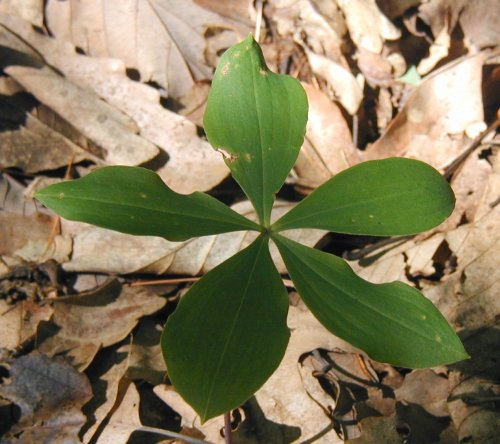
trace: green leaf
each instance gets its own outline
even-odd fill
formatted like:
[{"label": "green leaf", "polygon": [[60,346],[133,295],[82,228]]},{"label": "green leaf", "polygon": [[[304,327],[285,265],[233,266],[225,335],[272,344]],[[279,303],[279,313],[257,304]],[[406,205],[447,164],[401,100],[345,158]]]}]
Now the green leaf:
[{"label": "green leaf", "polygon": [[242,230],[261,230],[258,225],[235,212],[211,196],[197,192],[187,195],[178,194],[168,188],[157,174],[144,168],[120,166],[112,166],[99,169],[80,179],[51,185],[37,192],[34,197],[58,214],[67,219],[80,221],[134,235],[160,236],[172,241],[181,241],[193,237]]},{"label": "green leaf", "polygon": [[288,306],[287,292],[269,254],[268,237],[262,235],[249,246],[208,273],[189,290],[168,320],[163,333],[161,342],[168,373],[176,389],[197,412],[204,421],[237,407],[246,401],[270,376],[278,366],[284,354],[289,338],[289,331],[286,325]]},{"label": "green leaf", "polygon": [[455,200],[452,189],[437,171],[427,164],[419,161],[402,158],[391,158],[383,160],[367,161],[343,171],[319,187],[273,225],[272,230],[277,231],[299,228],[319,228],[341,233],[371,235],[377,236],[414,234],[435,227],[444,221],[453,211]]},{"label": "green leaf", "polygon": [[297,80],[289,76],[273,74],[267,67],[260,48],[250,35],[247,39],[229,49],[222,57],[214,76],[204,118],[205,129],[209,142],[224,154],[226,163],[231,170],[233,176],[243,189],[255,207],[262,225],[268,226],[275,193],[281,188],[297,157],[304,138],[308,107],[305,91]]},{"label": "green leaf", "polygon": [[345,261],[333,255],[306,247],[277,234],[273,234],[272,238],[277,245],[298,292],[315,317],[332,333],[364,351],[375,360],[409,368],[422,368],[455,362],[468,357],[460,340],[446,320],[430,301],[414,288],[400,282],[381,284],[372,284],[358,277]]}]

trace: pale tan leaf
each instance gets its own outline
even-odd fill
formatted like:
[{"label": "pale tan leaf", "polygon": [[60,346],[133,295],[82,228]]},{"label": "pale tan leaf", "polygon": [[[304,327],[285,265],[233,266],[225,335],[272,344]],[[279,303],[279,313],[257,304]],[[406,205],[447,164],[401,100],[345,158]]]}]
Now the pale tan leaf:
[{"label": "pale tan leaf", "polygon": [[44,24],[44,0],[5,0],[0,3],[0,14],[5,14],[18,15],[32,24],[41,28]]},{"label": "pale tan leaf", "polygon": [[[193,191],[202,191],[212,188],[228,175],[228,170],[219,153],[215,152],[209,144],[198,137],[196,126],[187,119],[162,107],[159,102],[160,97],[157,91],[151,87],[128,79],[123,64],[117,60],[92,58],[80,55],[56,40],[36,33],[24,22],[9,20],[19,34],[54,66],[77,86],[94,92],[112,106],[114,110],[130,117],[138,127],[141,137],[131,134],[134,138],[127,141],[136,157],[141,156],[141,163],[148,160],[143,145],[151,146],[160,147],[168,157],[168,162],[157,171],[171,188],[182,193],[189,193]],[[110,163],[127,164],[126,159],[119,160],[109,154],[106,160]]]},{"label": "pale tan leaf", "polygon": [[400,31],[384,16],[378,7],[375,0],[338,0],[338,4],[345,16],[350,36],[356,45],[374,53],[379,53],[382,51],[384,40],[397,40],[401,35]]},{"label": "pale tan leaf", "polygon": [[172,438],[177,442],[181,442],[189,444],[208,444],[206,442],[166,430],[141,425],[141,420],[139,414],[140,398],[139,393],[135,385],[130,383],[118,407],[113,413],[106,426],[95,442],[98,444],[125,444],[129,442],[130,436],[133,432],[137,431],[151,433],[169,438],[169,443]]},{"label": "pale tan leaf", "polygon": [[35,173],[39,171],[56,169],[71,163],[77,163],[85,159],[91,159],[95,158],[69,140],[43,123],[27,111],[17,99],[13,96],[0,98],[0,126],[2,130],[0,134],[0,163],[4,168],[17,167],[29,174]]},{"label": "pale tan leaf", "polygon": [[362,89],[355,78],[350,71],[340,64],[322,55],[313,52],[306,49],[306,52],[310,66],[314,73],[324,78],[332,89],[336,97],[349,114],[354,115],[357,111],[363,98],[363,94]]},{"label": "pale tan leaf", "polygon": [[46,8],[46,18],[49,29],[57,39],[68,41],[81,48],[89,55],[100,57],[112,57],[122,60],[126,67],[136,69],[140,72],[142,81],[153,81],[167,90],[169,96],[180,97],[190,90],[195,80],[211,77],[212,69],[205,63],[204,56],[205,43],[203,33],[209,25],[234,26],[234,23],[228,23],[220,16],[197,5],[191,0],[148,0],[140,1],[130,0],[122,1],[119,5],[103,0],[94,0],[83,2],[72,0],[64,2],[50,0]]},{"label": "pale tan leaf", "polygon": [[428,2],[424,2],[419,6],[417,14],[420,20],[427,24],[430,28],[434,37],[431,47],[429,49],[429,55],[425,58],[421,60],[417,68],[418,72],[422,75],[429,73],[435,67],[437,63],[448,55],[451,43],[451,34],[457,23],[459,15],[464,7],[468,2],[464,0],[432,0]]},{"label": "pale tan leaf", "polygon": [[[101,100],[96,94],[82,88],[71,82],[44,63],[36,52],[16,35],[24,31],[34,33],[29,24],[13,16],[0,16],[0,21],[3,25],[0,29],[0,40],[5,49],[6,53],[1,60],[4,71],[13,78],[40,101],[51,108],[88,138],[92,140],[106,152],[106,160],[112,163],[135,165],[142,163],[156,156],[158,152],[157,147],[130,131],[136,127],[133,121],[124,114]],[[15,33],[9,31],[8,27],[15,29]]]},{"label": "pale tan leaf", "polygon": [[91,371],[88,372],[93,391],[96,395],[86,406],[86,412],[91,411],[93,420],[91,426],[85,429],[82,441],[89,444],[96,434],[102,423],[108,416],[112,410],[116,402],[119,395],[120,387],[123,383],[123,378],[127,371],[129,363],[129,355],[125,352],[113,350],[102,356],[94,364]]},{"label": "pale tan leaf", "polygon": [[[159,274],[170,273],[194,275],[207,272],[248,245],[257,236],[257,232],[237,232],[197,238],[182,242],[172,242],[156,237],[138,237],[73,222],[62,221],[63,233],[73,236],[73,253],[70,261],[63,264],[64,269],[71,271],[90,271],[125,274],[139,271]],[[284,235],[312,247],[325,235],[323,230],[288,230]],[[255,220],[255,214],[252,206],[247,200],[231,207],[236,211]],[[278,201],[273,209],[273,220],[292,208],[293,204]],[[271,253],[280,272],[285,273],[285,266],[273,243]]]},{"label": "pale tan leaf", "polygon": [[139,415],[139,408],[140,398],[137,389],[132,382],[128,387],[126,392],[119,406],[114,412],[106,426],[98,438],[97,444],[126,444],[134,431],[141,427],[141,421]]},{"label": "pale tan leaf", "polygon": [[307,35],[307,43],[311,50],[318,54],[323,54],[332,60],[337,61],[341,60],[341,54],[340,47],[342,43],[342,38],[345,33],[345,25],[342,15],[336,6],[331,4],[329,6],[335,10],[331,12],[332,20],[327,20],[324,15],[319,12],[314,1],[308,0],[270,0],[269,3],[273,6],[274,10],[273,18],[277,23],[279,33],[284,36],[293,36],[297,42],[303,43],[301,35]]},{"label": "pale tan leaf", "polygon": [[315,188],[341,171],[357,163],[358,153],[353,144],[349,128],[338,106],[319,90],[307,84],[303,84],[308,97],[309,107],[309,113],[305,140],[294,168],[297,175],[296,183],[301,186]]},{"label": "pale tan leaf", "polygon": [[469,142],[465,134],[467,127],[483,120],[483,112],[481,86],[482,70],[485,55],[479,54],[475,56],[463,58],[451,63],[424,80],[411,95],[404,107],[392,121],[383,136],[365,151],[365,159],[377,159],[394,156],[402,156],[424,160],[440,170],[453,161],[466,147]]}]

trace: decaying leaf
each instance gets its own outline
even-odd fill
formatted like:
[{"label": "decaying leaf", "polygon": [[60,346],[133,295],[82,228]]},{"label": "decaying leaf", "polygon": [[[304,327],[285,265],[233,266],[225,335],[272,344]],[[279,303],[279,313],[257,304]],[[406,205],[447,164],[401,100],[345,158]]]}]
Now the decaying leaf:
[{"label": "decaying leaf", "polygon": [[100,288],[83,294],[58,299],[55,303],[54,313],[51,322],[43,325],[39,329],[38,334],[40,343],[38,350],[49,355],[64,354],[71,359],[74,366],[81,370],[85,369],[92,361],[100,348],[112,345],[125,338],[136,325],[140,317],[153,313],[161,309],[166,304],[166,299],[158,296],[146,289],[123,287],[115,280],[111,280]]},{"label": "decaying leaf", "polygon": [[14,443],[42,442],[61,443],[74,443],[79,442],[78,433],[86,419],[80,409],[92,396],[91,388],[86,376],[76,371],[66,362],[59,358],[50,359],[45,355],[35,352],[10,361],[8,365],[9,379],[4,381],[0,386],[0,395],[18,406],[21,412],[21,416],[19,420],[10,430],[5,442]]}]

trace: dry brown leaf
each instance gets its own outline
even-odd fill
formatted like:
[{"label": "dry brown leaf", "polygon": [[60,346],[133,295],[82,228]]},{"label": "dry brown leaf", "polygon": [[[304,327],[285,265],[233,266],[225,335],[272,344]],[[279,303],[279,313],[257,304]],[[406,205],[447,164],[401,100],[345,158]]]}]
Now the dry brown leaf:
[{"label": "dry brown leaf", "polygon": [[121,352],[111,349],[108,353],[99,355],[99,359],[95,360],[91,368],[87,373],[91,382],[93,391],[95,395],[85,407],[85,412],[91,412],[91,420],[82,431],[82,441],[88,444],[93,438],[97,438],[99,433],[98,431],[101,426],[102,422],[106,420],[113,408],[120,394],[120,387],[123,383],[123,379],[127,371],[129,355],[125,352]]},{"label": "dry brown leaf", "polygon": [[449,386],[450,392],[448,405],[453,422],[457,430],[457,442],[495,443],[498,439],[498,432],[500,428],[500,414],[495,404],[500,396],[500,368],[498,364],[500,357],[500,350],[498,346],[500,339],[500,326],[497,321],[496,324],[490,327],[464,331],[462,337],[466,348],[471,356],[470,360],[460,362],[453,366],[449,379]]},{"label": "dry brown leaf", "polygon": [[137,324],[138,320],[143,316],[151,314],[161,309],[166,304],[166,299],[158,296],[150,290],[126,287],[122,288],[116,280],[112,280],[93,291],[58,299],[54,302],[55,306],[52,322],[39,330],[38,334],[42,338],[38,350],[52,356],[63,353],[72,359],[73,365],[81,370],[85,369],[92,361],[100,348],[112,345],[125,338]]},{"label": "dry brown leaf", "polygon": [[[189,193],[195,191],[204,191],[212,188],[227,176],[228,170],[220,154],[213,150],[209,143],[199,138],[195,125],[186,118],[163,108],[160,104],[158,91],[147,85],[135,82],[127,78],[124,65],[119,60],[86,57],[76,53],[56,40],[36,33],[26,23],[10,18],[9,22],[26,41],[45,57],[48,63],[56,68],[80,87],[93,91],[116,109],[133,119],[140,132],[140,140],[145,144],[154,145],[164,150],[168,160],[157,172],[171,188],[182,193]],[[137,152],[134,156],[146,156],[140,153],[142,149],[140,144],[133,147]],[[118,162],[113,158],[107,158],[108,162],[124,164],[131,163],[122,161]],[[148,159],[143,157],[142,162]]]},{"label": "dry brown leaf", "polygon": [[494,47],[500,45],[500,34],[498,31],[500,20],[500,3],[496,0],[473,0],[465,2],[465,6],[460,15],[459,20],[460,27],[464,34],[464,43],[471,51],[475,51],[489,47]]},{"label": "dry brown leaf", "polygon": [[419,369],[413,371],[406,376],[402,385],[394,391],[399,402],[417,404],[424,409],[430,414],[438,417],[449,416],[447,401],[449,392],[448,379],[435,373],[435,372],[429,369]]},{"label": "dry brown leaf", "polygon": [[341,171],[357,163],[359,155],[353,144],[349,128],[338,106],[334,103],[322,92],[307,84],[303,84],[308,97],[309,111],[305,140],[294,168],[297,175],[296,181],[298,185],[310,188],[315,188]]},{"label": "dry brown leaf", "polygon": [[[47,65],[33,49],[16,35],[24,31],[34,33],[29,24],[14,16],[0,16],[0,40],[4,48],[1,62],[4,72],[13,78],[40,101],[52,109],[88,138],[105,151],[105,157],[108,162],[135,165],[148,161],[158,154],[158,148],[149,142],[130,131],[136,127],[132,120],[123,113],[99,99],[96,94],[82,88],[71,82]],[[9,26],[16,31],[11,32]]]},{"label": "dry brown leaf", "polygon": [[324,56],[315,53],[306,49],[306,53],[308,58],[309,63],[313,72],[326,80],[328,84],[332,89],[335,96],[350,115],[356,114],[363,98],[363,91],[355,77],[345,67],[338,63],[331,60]]},{"label": "dry brown leaf", "polygon": [[3,290],[0,286],[0,295],[2,299],[0,299],[0,349],[12,351],[31,338],[35,335],[39,322],[44,321],[48,321],[51,317],[54,309],[48,305],[41,305],[29,300],[21,301],[13,305],[4,300]]},{"label": "dry brown leaf", "polygon": [[451,43],[451,34],[457,23],[460,12],[468,2],[464,0],[432,0],[427,2],[423,2],[419,7],[418,14],[419,19],[428,25],[431,29],[434,40],[429,50],[429,56],[421,60],[417,68],[418,72],[422,75],[429,73],[435,67],[437,63],[448,55]]},{"label": "dry brown leaf", "polygon": [[96,443],[103,444],[125,444],[129,441],[130,435],[142,425],[139,415],[139,408],[140,398],[137,389],[132,382],[128,387],[126,392],[118,407],[113,413],[106,426],[100,434]]},{"label": "dry brown leaf", "polygon": [[16,443],[48,442],[58,444],[79,442],[78,433],[86,420],[80,409],[92,396],[91,387],[86,376],[76,371],[66,362],[59,358],[51,359],[44,355],[36,352],[10,361],[8,369],[11,378],[0,385],[0,395],[18,406],[22,415],[17,423],[9,430],[8,435],[3,437],[5,442]]},{"label": "dry brown leaf", "polygon": [[76,163],[93,157],[59,133],[53,130],[24,109],[20,100],[16,100],[16,96],[7,97],[0,96],[0,165],[5,168],[17,167],[29,175],[40,171],[56,169],[71,163]]},{"label": "dry brown leaf", "polygon": [[338,61],[342,58],[340,48],[345,30],[344,20],[341,14],[333,12],[331,15],[336,17],[332,20],[327,20],[323,15],[319,13],[314,1],[310,0],[270,0],[269,2],[273,9],[273,20],[277,22],[278,31],[283,37],[293,36],[296,41],[302,43],[302,39],[301,35],[306,35],[308,45],[314,53],[323,54],[330,59],[334,61]]},{"label": "dry brown leaf", "polygon": [[[125,274],[139,271],[144,272],[162,274],[166,273],[196,275],[205,273],[250,244],[257,237],[257,232],[237,232],[196,238],[183,242],[172,242],[156,237],[138,237],[74,222],[62,221],[63,234],[73,236],[73,251],[70,261],[63,264],[64,269],[71,271],[89,271]],[[314,246],[324,234],[323,230],[288,230],[284,235],[309,246]],[[234,210],[250,218],[255,218],[254,209],[247,200],[232,206]],[[273,210],[273,221],[292,208],[294,204],[277,201]],[[271,245],[271,253],[280,272],[285,272],[284,264],[274,245]]]},{"label": "dry brown leaf", "polygon": [[166,367],[162,352],[160,343],[163,326],[151,319],[142,319],[134,332],[131,343],[120,347],[118,353],[127,354],[127,366],[126,373],[128,378],[132,380],[141,380],[149,382],[153,386],[163,382],[166,374]]},{"label": "dry brown leaf", "polygon": [[228,23],[220,16],[197,5],[192,0],[151,0],[138,2],[128,0],[120,3],[120,7],[103,0],[94,0],[83,2],[73,0],[62,2],[54,0],[47,3],[46,10],[46,18],[49,29],[57,39],[70,42],[81,48],[89,55],[99,57],[112,57],[122,60],[127,68],[136,68],[139,72],[143,81],[153,81],[165,88],[171,97],[180,97],[190,90],[195,80],[211,77],[212,69],[206,65],[203,54],[205,46],[203,34],[207,25],[236,26],[232,22]]},{"label": "dry brown leaf", "polygon": [[44,25],[44,8],[43,1],[39,0],[6,0],[1,2],[0,3],[0,14],[5,14],[18,15],[35,26],[42,28]]},{"label": "dry brown leaf", "polygon": [[337,0],[338,5],[342,10],[346,18],[346,21],[350,36],[357,47],[362,48],[375,53],[379,53],[382,51],[384,40],[396,40],[401,36],[401,32],[382,14],[375,0]]},{"label": "dry brown leaf", "polygon": [[441,169],[450,163],[466,148],[469,140],[464,134],[470,126],[483,122],[483,111],[481,86],[482,68],[484,61],[484,54],[479,54],[474,56],[463,58],[451,63],[427,78],[414,91],[403,108],[388,126],[386,133],[365,151],[365,160],[396,156],[402,156],[419,159]]},{"label": "dry brown leaf", "polygon": [[500,185],[500,162],[498,154],[494,160],[493,171],[489,178],[488,183],[479,206],[476,212],[475,220],[471,223],[460,226],[456,229],[446,234],[446,240],[457,261],[456,271],[449,279],[438,286],[428,290],[426,294],[456,324],[462,328],[472,329],[494,324],[496,319],[500,313],[500,301],[498,297],[500,289],[500,268],[498,263],[500,244],[500,205],[498,205]]}]

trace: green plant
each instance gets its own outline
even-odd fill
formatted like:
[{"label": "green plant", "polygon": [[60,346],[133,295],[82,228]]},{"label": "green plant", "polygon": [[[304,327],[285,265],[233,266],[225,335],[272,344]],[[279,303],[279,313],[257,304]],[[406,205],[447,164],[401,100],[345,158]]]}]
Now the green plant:
[{"label": "green plant", "polygon": [[155,173],[141,168],[118,166],[102,168],[78,180],[54,184],[39,191],[35,197],[64,218],[83,221],[131,234],[160,236],[173,241],[239,230],[254,230],[259,234],[253,243],[209,272],[191,287],[168,320],[162,336],[162,347],[170,378],[179,392],[195,409],[203,421],[236,407],[247,400],[273,373],[283,357],[289,337],[286,321],[288,306],[287,292],[270,256],[268,245],[270,239],[276,244],[299,294],[318,320],[333,333],[365,351],[372,359],[406,367],[428,367],[462,360],[468,357],[459,339],[439,311],[416,289],[400,282],[375,285],[360,279],[341,258],[299,244],[282,235],[283,231],[300,228],[320,228],[336,232],[379,236],[412,234],[432,228],[446,219],[454,208],[454,195],[446,181],[431,167],[419,161],[397,158],[362,163],[338,174],[318,188],[274,224],[270,219],[274,199],[296,159],[303,140],[307,118],[307,98],[298,80],[269,72],[257,43],[250,36],[224,53],[215,75],[204,119],[206,133],[211,144],[223,153],[227,166],[254,206],[260,223],[250,221],[207,194],[180,195],[169,189]]}]

